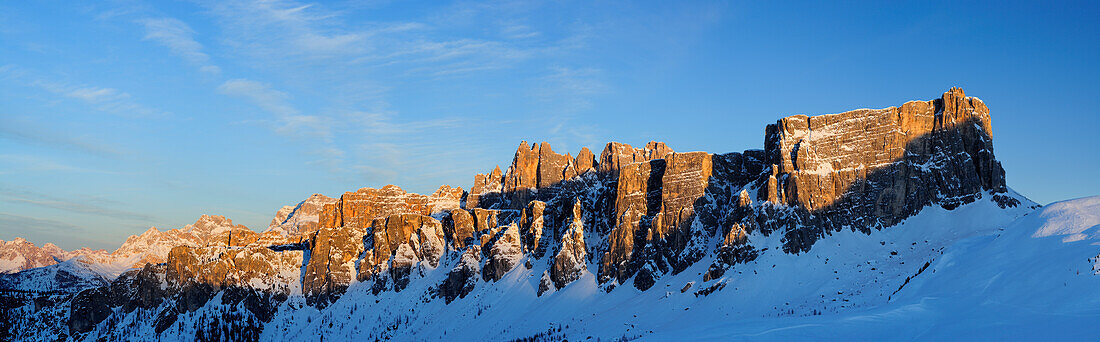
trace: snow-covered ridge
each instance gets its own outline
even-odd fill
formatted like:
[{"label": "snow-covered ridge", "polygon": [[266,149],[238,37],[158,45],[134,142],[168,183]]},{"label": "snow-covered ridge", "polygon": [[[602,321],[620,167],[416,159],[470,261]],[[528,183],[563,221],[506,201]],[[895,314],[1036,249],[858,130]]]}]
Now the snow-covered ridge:
[{"label": "snow-covered ridge", "polygon": [[41,248],[22,238],[17,237],[11,241],[0,240],[0,274],[13,273],[29,269],[48,266],[76,258],[82,258],[87,262],[101,262],[109,254],[103,250],[92,250],[88,248],[83,248],[71,251],[66,251],[51,243],[45,243]]}]

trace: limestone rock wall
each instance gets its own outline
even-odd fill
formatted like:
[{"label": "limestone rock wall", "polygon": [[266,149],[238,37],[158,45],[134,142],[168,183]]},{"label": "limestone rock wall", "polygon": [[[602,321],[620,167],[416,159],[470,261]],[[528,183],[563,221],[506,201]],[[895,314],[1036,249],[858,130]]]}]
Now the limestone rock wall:
[{"label": "limestone rock wall", "polygon": [[600,172],[615,174],[623,167],[630,164],[643,162],[655,159],[660,159],[674,151],[662,142],[650,141],[645,148],[635,148],[630,145],[616,142],[609,142],[605,147],[600,156],[598,165]]},{"label": "limestone rock wall", "polygon": [[[682,260],[679,256],[687,247],[693,236],[704,232],[692,232],[692,223],[695,219],[695,209],[700,203],[712,181],[713,169],[712,155],[704,152],[670,153],[663,158],[622,166],[618,173],[616,196],[615,225],[610,234],[608,249],[601,258],[599,274],[602,281],[607,281],[613,277],[622,281],[634,274],[644,263],[656,259],[656,252],[673,257],[662,259],[674,261],[669,265],[656,265],[664,271],[677,270],[694,261],[695,255]],[[647,256],[637,254],[648,246],[652,247]]]},{"label": "limestone rock wall", "polygon": [[462,189],[444,185],[431,195],[409,193],[397,186],[388,185],[380,189],[364,188],[343,194],[337,202],[323,205],[319,220],[322,227],[369,227],[375,218],[405,213],[428,215],[452,209],[458,208],[464,193]]},{"label": "limestone rock wall", "polygon": [[554,196],[558,191],[561,184],[589,171],[596,171],[598,164],[590,149],[582,148],[575,158],[568,153],[563,155],[553,151],[549,143],[531,144],[524,140],[518,147],[510,167],[502,173],[499,166],[490,173],[475,175],[474,184],[467,198],[466,208],[503,208],[522,209],[529,201],[537,199],[534,192],[539,190],[541,198]]},{"label": "limestone rock wall", "polygon": [[[402,272],[422,262],[428,267],[434,268],[438,266],[441,258],[446,248],[446,240],[441,222],[430,217],[416,214],[399,214],[383,218],[375,219],[372,225],[371,232],[364,240],[365,252],[359,261],[359,280],[363,281],[373,276],[392,269]],[[401,274],[393,274],[395,282],[404,280]]]},{"label": "limestone rock wall", "polygon": [[366,229],[358,227],[321,227],[309,240],[309,255],[302,278],[302,289],[303,293],[311,303],[322,303],[330,301],[343,292],[357,278],[356,261],[364,250],[363,238],[366,234]]},{"label": "limestone rock wall", "polygon": [[216,247],[194,247],[180,246],[172,249],[168,257],[166,279],[169,287],[178,288],[200,284],[209,285],[216,288],[233,287],[244,287],[271,292],[277,292],[289,295],[299,292],[300,270],[303,260],[303,251],[285,251],[279,252],[263,247],[236,248]]},{"label": "limestone rock wall", "polygon": [[[1003,168],[993,155],[992,132],[988,108],[979,99],[965,96],[961,89],[952,88],[939,99],[928,101],[911,101],[901,106],[875,110],[864,109],[835,114],[809,117],[800,115],[783,118],[766,129],[765,152],[771,167],[758,199],[803,209],[805,224],[832,229],[839,225],[866,229],[890,226],[914,214],[926,205],[937,204],[949,209],[979,198],[983,191],[1006,192]],[[789,249],[796,252],[808,249],[819,232],[800,231],[790,237],[793,242]]]}]

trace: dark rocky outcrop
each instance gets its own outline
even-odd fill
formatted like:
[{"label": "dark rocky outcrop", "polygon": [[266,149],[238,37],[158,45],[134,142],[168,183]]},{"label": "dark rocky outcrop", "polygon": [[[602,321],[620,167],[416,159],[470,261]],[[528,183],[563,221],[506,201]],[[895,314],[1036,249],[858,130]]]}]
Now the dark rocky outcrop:
[{"label": "dark rocky outcrop", "polygon": [[[613,276],[622,282],[649,261],[656,261],[653,266],[664,271],[673,270],[678,271],[702,257],[703,250],[687,250],[693,237],[706,233],[702,231],[693,231],[696,201],[705,195],[713,170],[712,155],[702,152],[684,153],[668,153],[664,158],[624,166],[619,172],[616,202],[616,224],[611,233],[610,244],[601,261],[600,278],[606,281]],[[665,257],[657,257],[658,252]]]},{"label": "dark rocky outcrop", "polygon": [[474,217],[467,211],[463,209],[451,209],[449,215],[445,216],[442,222],[446,238],[451,241],[455,250],[461,250],[475,239],[475,224]]},{"label": "dark rocky outcrop", "polygon": [[437,296],[445,299],[446,303],[450,303],[457,298],[463,298],[471,292],[472,292],[479,280],[481,255],[480,246],[474,245],[469,247],[461,253],[457,264],[448,274],[445,280],[439,287],[437,291]]}]

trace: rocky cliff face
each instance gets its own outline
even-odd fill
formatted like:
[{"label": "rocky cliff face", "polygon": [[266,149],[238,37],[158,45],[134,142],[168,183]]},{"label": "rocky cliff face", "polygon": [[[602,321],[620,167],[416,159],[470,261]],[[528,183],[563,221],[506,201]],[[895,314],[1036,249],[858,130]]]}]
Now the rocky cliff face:
[{"label": "rocky cliff face", "polygon": [[196,247],[178,246],[170,252],[166,266],[166,281],[169,287],[180,288],[201,285],[211,285],[215,290],[230,287],[250,288],[261,291],[286,295],[300,293],[300,270],[303,260],[303,251],[286,251],[280,252],[264,247],[235,248],[222,246],[214,247]]},{"label": "rocky cliff face", "polygon": [[952,88],[938,100],[909,102],[901,106],[877,110],[864,109],[837,114],[809,117],[802,115],[784,118],[766,129],[765,150],[770,168],[766,186],[761,188],[759,199],[796,208],[807,224],[821,229],[788,230],[789,250],[794,252],[805,251],[822,232],[846,226],[865,230],[890,226],[934,203],[949,209],[982,197],[983,191],[1006,192],[1004,170],[993,155],[992,132],[988,108],[977,98],[966,97],[960,88]]},{"label": "rocky cliff face", "polygon": [[[283,207],[265,233],[259,235],[220,216],[204,216],[193,225],[163,232],[154,229],[129,239],[114,254],[143,269],[73,298],[71,329],[75,335],[102,328],[106,318],[133,310],[112,311],[124,305],[159,309],[158,333],[222,293],[235,294],[219,299],[227,303],[251,303],[246,318],[266,323],[278,302],[296,296],[321,309],[358,287],[378,297],[385,292],[423,291],[422,300],[460,301],[479,287],[518,277],[538,287],[537,295],[566,288],[584,278],[605,292],[626,284],[645,291],[664,278],[706,261],[698,280],[705,283],[758,258],[770,248],[760,244],[776,233],[781,244],[768,253],[800,254],[811,250],[820,238],[844,229],[867,233],[891,227],[931,205],[949,209],[989,196],[1004,209],[1021,203],[1007,192],[1003,170],[994,156],[989,110],[981,101],[953,88],[936,100],[908,102],[899,107],[816,116],[794,115],[764,128],[764,148],[729,153],[677,152],[659,141],[637,148],[621,143],[607,143],[598,157],[585,147],[574,155],[555,152],[548,143],[519,144],[509,168],[476,175],[470,191],[444,185],[430,195],[409,193],[394,185],[347,192],[337,199],[315,195],[293,207]],[[156,283],[161,290],[140,294],[141,286]],[[704,296],[725,286],[717,283],[697,293]],[[136,305],[120,298],[143,297]]]},{"label": "rocky cliff face", "polygon": [[231,220],[219,215],[202,215],[196,222],[179,229],[171,229],[163,232],[154,227],[139,235],[129,237],[112,255],[112,259],[129,262],[133,268],[142,267],[147,263],[156,264],[166,262],[169,252],[177,246],[189,246],[193,247],[212,246],[244,246],[255,242],[258,237],[255,232],[242,225],[235,225]]},{"label": "rocky cliff face", "polygon": [[334,203],[324,205],[320,214],[320,227],[370,227],[375,218],[404,213],[413,213],[423,215],[429,215],[458,207],[464,192],[461,188],[453,188],[449,186],[443,186],[430,196],[405,192],[399,187],[392,185],[388,185],[379,189],[363,188],[353,192],[346,192]]}]

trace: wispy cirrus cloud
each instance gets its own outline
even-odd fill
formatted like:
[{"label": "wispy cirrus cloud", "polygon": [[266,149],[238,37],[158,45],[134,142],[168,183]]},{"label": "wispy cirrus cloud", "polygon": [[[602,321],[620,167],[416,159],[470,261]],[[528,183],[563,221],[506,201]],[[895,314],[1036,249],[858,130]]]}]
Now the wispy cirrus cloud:
[{"label": "wispy cirrus cloud", "polygon": [[[225,29],[224,41],[235,51],[252,60],[274,66],[284,66],[290,63],[300,67],[303,62],[343,63],[374,68],[387,68],[408,76],[438,76],[473,73],[478,71],[508,68],[523,60],[556,52],[575,44],[575,36],[539,45],[521,44],[515,40],[540,36],[541,32],[516,19],[502,20],[494,17],[502,9],[492,6],[470,6],[447,8],[447,14],[402,21],[347,21],[347,11],[336,10],[318,4],[281,0],[241,0],[212,2],[206,4]],[[496,27],[497,34],[488,36],[454,35],[451,27],[457,24],[472,26],[490,25]],[[516,6],[503,6],[514,12]]]},{"label": "wispy cirrus cloud", "polygon": [[112,171],[86,168],[72,165],[35,155],[17,154],[0,154],[0,165],[4,165],[0,175],[19,173],[61,172],[74,173],[82,173],[105,174],[116,175],[121,173]]},{"label": "wispy cirrus cloud", "polygon": [[300,112],[289,103],[290,96],[286,93],[272,88],[269,84],[247,79],[232,79],[225,82],[218,87],[218,91],[223,94],[243,98],[263,109],[274,114],[282,116],[289,116],[298,114]]},{"label": "wispy cirrus cloud", "polygon": [[90,154],[96,156],[117,159],[126,154],[116,147],[99,142],[82,135],[66,134],[49,130],[39,125],[34,125],[28,122],[12,119],[2,119],[0,123],[0,139],[14,141],[26,144],[30,144]]},{"label": "wispy cirrus cloud", "polygon": [[343,115],[349,122],[353,123],[352,130],[373,135],[394,135],[417,134],[430,129],[445,128],[457,128],[466,124],[465,120],[454,118],[450,118],[400,122],[395,120],[395,115],[391,112],[377,112],[355,111]]},{"label": "wispy cirrus cloud", "polygon": [[0,227],[6,228],[12,230],[12,233],[19,230],[44,230],[59,233],[68,233],[80,231],[84,231],[84,228],[71,224],[59,221],[41,218],[37,218],[5,213],[0,213]]},{"label": "wispy cirrus cloud", "polygon": [[106,207],[95,203],[119,203],[97,198],[90,200],[74,200],[36,192],[0,186],[0,200],[10,203],[16,203],[43,207],[73,213],[102,216],[111,218],[144,222],[153,222],[153,217],[144,214]]},{"label": "wispy cirrus cloud", "polygon": [[[454,154],[438,153],[460,147],[478,151],[488,142],[478,139],[478,133],[499,128],[502,122],[476,123],[476,117],[459,113],[424,113],[393,107],[391,91],[407,91],[408,84],[432,84],[436,82],[460,82],[511,69],[524,68],[516,74],[537,87],[535,101],[555,102],[554,108],[566,108],[568,113],[553,116],[564,119],[591,107],[591,100],[607,89],[599,69],[582,67],[552,69],[527,67],[532,60],[538,63],[584,48],[592,29],[582,23],[563,24],[551,35],[526,17],[538,14],[538,4],[514,3],[444,5],[424,15],[375,21],[373,12],[345,4],[325,4],[287,0],[230,0],[200,2],[217,24],[219,55],[251,67],[249,78],[230,79],[217,87],[220,93],[242,99],[273,115],[272,119],[260,122],[280,135],[317,138],[307,152],[311,165],[322,165],[340,178],[354,173],[358,180],[396,178],[419,183],[416,176],[429,172],[416,165],[441,162],[470,164]],[[567,120],[557,120],[555,126],[538,125],[545,135],[559,134]],[[532,90],[515,89],[520,96]],[[310,103],[324,103],[324,107],[311,107]]]},{"label": "wispy cirrus cloud", "polygon": [[272,88],[269,84],[247,79],[233,79],[225,82],[217,88],[219,92],[226,95],[242,98],[275,116],[274,120],[267,121],[276,133],[289,136],[300,136],[321,138],[327,141],[332,140],[331,121],[323,117],[312,115],[304,115],[290,103],[290,94]]},{"label": "wispy cirrus cloud", "polygon": [[203,51],[204,46],[194,39],[195,32],[189,25],[177,19],[168,17],[148,18],[140,19],[136,22],[141,24],[145,30],[144,40],[153,41],[163,46],[190,63],[198,66],[200,71],[217,74],[221,71],[219,67],[209,63],[210,57]]},{"label": "wispy cirrus cloud", "polygon": [[36,88],[55,95],[74,100],[97,110],[125,117],[143,118],[154,117],[167,117],[169,113],[151,108],[136,101],[129,93],[113,88],[82,84],[60,79],[45,77],[13,65],[0,66],[0,80],[10,81],[26,87]]}]

